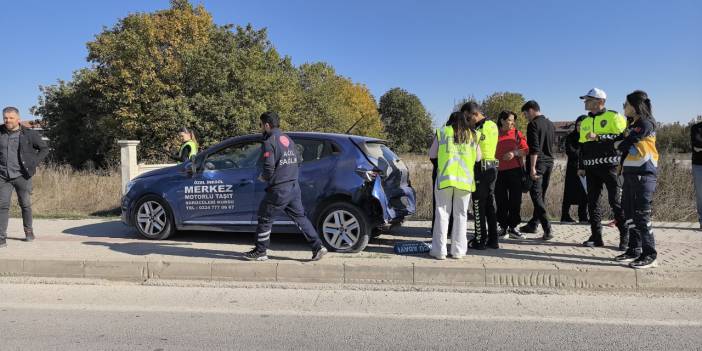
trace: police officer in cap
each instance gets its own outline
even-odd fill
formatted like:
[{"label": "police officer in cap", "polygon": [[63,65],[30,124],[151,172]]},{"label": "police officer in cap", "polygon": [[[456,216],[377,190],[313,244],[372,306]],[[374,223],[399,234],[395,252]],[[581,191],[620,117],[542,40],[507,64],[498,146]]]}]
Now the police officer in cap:
[{"label": "police officer in cap", "polygon": [[312,248],[312,261],[320,260],[327,253],[327,249],[323,246],[315,229],[305,214],[301,199],[301,193],[298,181],[299,167],[298,163],[299,158],[294,141],[279,130],[279,116],[274,112],[267,112],[260,115],[261,127],[264,136],[263,149],[263,172],[258,179],[267,183],[266,193],[259,207],[255,248],[244,255],[247,259],[261,261],[267,260],[267,249],[270,243],[270,237],[275,211],[280,210],[286,213],[296,224],[301,231]]},{"label": "police officer in cap", "polygon": [[473,194],[473,201],[475,237],[469,242],[469,247],[474,249],[483,250],[487,247],[495,249],[499,248],[498,240],[495,195],[495,186],[497,178],[499,161],[495,157],[499,133],[499,128],[495,122],[486,118],[481,112],[476,102],[471,101],[464,104],[461,109],[473,128],[479,134],[479,145],[482,155],[482,160],[475,163],[476,190]]},{"label": "police officer in cap", "polygon": [[620,162],[620,154],[613,143],[623,138],[623,134],[627,126],[627,119],[615,111],[605,109],[606,93],[602,90],[594,87],[586,95],[579,97],[584,100],[585,108],[589,113],[587,117],[582,120],[580,127],[581,158],[580,156],[578,175],[587,177],[587,184],[588,204],[590,215],[591,235],[582,245],[589,247],[604,247],[602,236],[602,226],[601,222],[602,210],[599,206],[599,201],[603,186],[607,188],[609,204],[614,214],[616,225],[620,232],[619,251],[627,250],[628,242],[628,233],[621,204],[621,182],[617,172],[617,168]]}]

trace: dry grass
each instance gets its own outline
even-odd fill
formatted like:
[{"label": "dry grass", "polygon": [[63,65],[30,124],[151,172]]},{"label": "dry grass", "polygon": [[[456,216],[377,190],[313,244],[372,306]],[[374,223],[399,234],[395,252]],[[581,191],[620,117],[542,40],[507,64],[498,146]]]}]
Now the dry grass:
[{"label": "dry grass", "polygon": [[[34,190],[32,195],[34,215],[39,218],[81,218],[93,216],[119,216],[120,186],[120,176],[118,170],[98,171],[75,171],[67,166],[48,166],[41,168],[33,179]],[[669,161],[662,161],[659,170],[659,181],[654,200],[654,219],[658,221],[696,221],[696,212],[694,200],[694,187],[689,166],[683,166]],[[432,214],[431,203],[431,165],[425,155],[408,155],[401,155],[410,168],[410,178],[417,193],[417,213],[413,219],[430,219]],[[560,218],[561,204],[563,189],[564,168],[556,167],[553,173],[550,187],[547,196],[547,206],[550,217],[556,219]],[[522,218],[526,220],[532,215],[532,202],[525,193],[522,204]],[[14,216],[19,216],[19,209],[15,199],[10,212]],[[608,209],[606,192],[604,192],[601,201],[604,207]],[[576,209],[574,205],[571,209],[571,215],[575,215]],[[662,160],[668,160],[668,157],[661,157]]]},{"label": "dry grass", "polygon": [[[688,166],[676,164],[663,155],[660,164],[657,190],[654,197],[653,219],[657,221],[696,221],[696,213],[694,195],[694,186],[691,171]],[[417,213],[413,218],[427,220],[431,219],[432,212],[431,203],[432,190],[431,185],[431,164],[425,155],[402,155],[402,159],[408,164],[412,185],[417,193]],[[556,166],[553,171],[546,201],[549,217],[555,220],[560,219],[562,198],[564,187],[565,168]],[[528,194],[524,194],[522,204],[522,220],[528,220],[532,216],[533,206]],[[606,190],[603,192],[600,201],[602,208],[608,209]],[[577,207],[571,206],[571,216],[577,219]],[[612,218],[611,212],[606,211],[603,218]]]},{"label": "dry grass", "polygon": [[[38,218],[80,218],[92,216],[119,216],[120,189],[121,183],[119,172],[114,170],[102,171],[76,171],[68,166],[45,166],[38,170],[37,174],[32,178],[33,186],[32,200],[34,216]],[[12,216],[20,216],[20,210],[17,204],[16,195],[13,194],[13,203],[10,211]]]}]

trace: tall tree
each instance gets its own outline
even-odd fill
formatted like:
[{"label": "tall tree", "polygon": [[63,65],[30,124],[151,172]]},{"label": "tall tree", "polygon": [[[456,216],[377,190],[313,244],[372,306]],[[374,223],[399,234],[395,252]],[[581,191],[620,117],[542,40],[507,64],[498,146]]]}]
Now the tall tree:
[{"label": "tall tree", "polygon": [[352,133],[378,137],[383,137],[383,127],[379,117],[377,106],[373,97],[365,86],[355,84],[347,78],[337,75],[333,67],[325,63],[316,63],[312,64],[303,64],[300,68],[300,84],[302,92],[302,101],[295,126],[327,132],[344,133],[356,123]]},{"label": "tall tree", "polygon": [[502,110],[506,110],[514,112],[517,118],[516,120],[517,128],[525,133],[528,122],[520,111],[525,102],[525,100],[522,94],[513,92],[496,92],[487,97],[480,102],[482,112],[488,117],[496,120]]},{"label": "tall tree", "polygon": [[[251,26],[215,25],[211,15],[201,6],[194,7],[186,0],[172,0],[170,9],[147,13],[130,14],[111,28],[105,29],[87,44],[90,67],[76,73],[72,81],[42,88],[43,94],[33,112],[46,118],[56,159],[79,167],[87,161],[103,165],[118,159],[117,139],[137,139],[142,141],[141,156],[154,157],[160,152],[154,150],[177,146],[176,132],[180,126],[188,126],[196,131],[202,144],[206,146],[229,137],[258,131],[258,115],[267,110],[276,110],[282,117],[284,127],[297,130],[344,131],[363,116],[356,131],[374,136],[382,136],[382,127],[374,100],[366,88],[338,75],[327,64],[311,64],[316,70],[294,67],[289,57],[280,55],[269,40],[265,29],[257,30]],[[83,150],[76,152],[77,144]]]},{"label": "tall tree", "polygon": [[420,100],[416,95],[412,94],[401,88],[393,88],[387,92],[380,98],[379,109],[385,128],[390,143],[393,148],[400,152],[424,152],[429,146],[431,142],[433,133],[432,120],[430,115],[422,104]]}]

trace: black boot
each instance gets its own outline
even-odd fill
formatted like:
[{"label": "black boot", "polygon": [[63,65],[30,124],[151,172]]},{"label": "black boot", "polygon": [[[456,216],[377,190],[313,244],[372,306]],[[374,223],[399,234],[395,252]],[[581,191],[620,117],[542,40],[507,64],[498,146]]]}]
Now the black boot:
[{"label": "black boot", "polygon": [[617,223],[617,226],[619,230],[620,234],[620,240],[618,248],[619,251],[626,251],[628,247],[629,239],[629,232],[628,227],[625,222],[624,220],[621,224]]},{"label": "black boot", "polygon": [[590,247],[603,247],[604,245],[602,238],[601,233],[594,233],[584,243],[583,241],[583,246]]},{"label": "black boot", "polygon": [[536,233],[537,229],[536,225],[531,223],[527,223],[526,225],[522,226],[519,228],[520,232],[524,233],[528,233],[531,234]]},{"label": "black boot", "polygon": [[568,215],[566,216],[561,218],[560,222],[563,223],[575,223],[575,220],[571,217]]},{"label": "black boot", "polygon": [[620,240],[618,248],[619,251],[626,251],[628,247],[629,239],[629,238],[628,234],[620,234]]},{"label": "black boot", "polygon": [[486,244],[487,248],[494,249],[499,249],[499,244],[497,235],[496,233],[493,235],[489,235],[488,239]]},{"label": "black boot", "polygon": [[33,241],[35,238],[34,233],[32,228],[24,228],[25,236],[25,237],[24,241],[29,242]]},{"label": "black boot", "polygon": [[542,224],[542,228],[544,233],[542,237],[543,240],[547,241],[553,239],[553,235],[552,230],[550,223],[545,223],[547,224]]},{"label": "black boot", "polygon": [[475,239],[471,239],[468,243],[468,247],[472,249],[479,250],[485,250],[486,248],[486,246],[484,242],[481,242]]}]

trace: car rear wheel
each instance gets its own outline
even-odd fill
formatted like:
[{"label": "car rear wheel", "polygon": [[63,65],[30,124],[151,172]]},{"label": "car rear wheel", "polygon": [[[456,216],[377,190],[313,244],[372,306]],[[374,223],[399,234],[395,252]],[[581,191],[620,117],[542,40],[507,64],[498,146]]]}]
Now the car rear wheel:
[{"label": "car rear wheel", "polygon": [[326,207],[319,218],[318,229],[321,239],[326,247],[333,251],[354,253],[362,251],[367,246],[370,236],[370,228],[367,217],[360,209],[351,204],[343,202],[336,202]]},{"label": "car rear wheel", "polygon": [[174,231],[174,227],[172,223],[172,215],[169,208],[162,199],[156,196],[150,195],[139,200],[133,215],[133,222],[140,236],[147,239],[158,240],[162,240],[168,238]]}]

